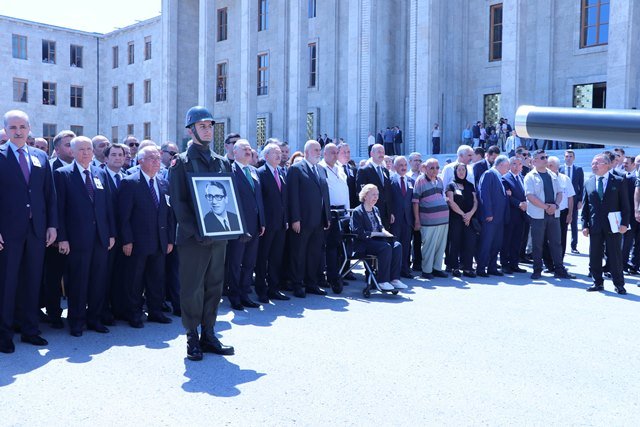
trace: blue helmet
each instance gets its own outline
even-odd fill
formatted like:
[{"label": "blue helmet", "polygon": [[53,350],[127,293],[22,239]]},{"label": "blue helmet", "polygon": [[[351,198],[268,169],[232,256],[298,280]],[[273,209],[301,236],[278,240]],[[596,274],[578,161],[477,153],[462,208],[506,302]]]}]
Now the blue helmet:
[{"label": "blue helmet", "polygon": [[185,121],[185,128],[189,128],[194,124],[198,122],[205,121],[212,121],[215,125],[215,122],[211,114],[208,109],[202,106],[193,106],[187,111]]}]

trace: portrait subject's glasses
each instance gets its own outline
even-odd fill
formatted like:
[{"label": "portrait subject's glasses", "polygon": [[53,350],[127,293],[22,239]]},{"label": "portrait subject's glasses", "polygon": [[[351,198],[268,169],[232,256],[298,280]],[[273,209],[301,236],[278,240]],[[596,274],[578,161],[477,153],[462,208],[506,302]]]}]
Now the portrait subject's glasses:
[{"label": "portrait subject's glasses", "polygon": [[223,195],[218,195],[206,194],[205,197],[208,201],[216,200],[217,201],[221,201],[226,197]]}]

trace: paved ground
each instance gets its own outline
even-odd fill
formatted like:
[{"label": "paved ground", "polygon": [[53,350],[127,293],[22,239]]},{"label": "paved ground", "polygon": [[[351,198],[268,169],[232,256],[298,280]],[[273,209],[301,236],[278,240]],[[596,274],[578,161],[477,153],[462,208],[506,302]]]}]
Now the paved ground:
[{"label": "paved ground", "polygon": [[219,324],[223,342],[235,345],[237,355],[225,358],[208,354],[200,364],[185,361],[185,340],[178,322],[168,326],[148,323],[142,331],[119,324],[106,336],[88,332],[80,340],[42,326],[51,347],[42,351],[19,343],[14,355],[0,355],[0,424],[5,425],[180,425],[426,425],[515,425],[637,425],[640,418],[640,340],[639,323],[640,293],[636,278],[628,281],[629,296],[617,296],[610,281],[605,284],[607,292],[593,295],[586,292],[586,256],[568,256],[569,269],[581,276],[575,281],[542,280],[531,284],[527,274],[506,280],[484,279],[469,283],[459,280],[411,281],[411,290],[401,295],[374,295],[367,301],[361,295],[361,282],[352,283],[340,297],[307,297],[236,315],[223,303]]}]

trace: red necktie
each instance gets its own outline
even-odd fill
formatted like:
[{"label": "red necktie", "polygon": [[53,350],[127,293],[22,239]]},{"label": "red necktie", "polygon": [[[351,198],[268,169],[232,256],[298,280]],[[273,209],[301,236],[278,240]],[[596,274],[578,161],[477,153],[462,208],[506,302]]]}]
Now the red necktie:
[{"label": "red necktie", "polygon": [[406,196],[406,188],[405,184],[404,177],[401,177],[401,191],[403,196]]}]

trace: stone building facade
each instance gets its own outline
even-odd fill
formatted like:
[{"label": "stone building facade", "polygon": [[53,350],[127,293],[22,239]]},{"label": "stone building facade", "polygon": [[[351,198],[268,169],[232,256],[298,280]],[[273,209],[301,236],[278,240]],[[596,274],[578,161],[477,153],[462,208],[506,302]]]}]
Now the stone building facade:
[{"label": "stone building facade", "polygon": [[[163,0],[161,16],[105,35],[90,34],[5,18],[1,22],[6,30],[0,39],[0,58],[11,63],[1,74],[0,89],[11,89],[11,81],[21,71],[11,55],[11,33],[29,27],[31,44],[58,33],[62,44],[86,40],[85,57],[95,55],[80,72],[88,73],[87,100],[85,129],[96,129],[108,136],[124,137],[128,125],[133,124],[136,136],[141,137],[147,122],[155,141],[173,140],[184,142],[183,116],[188,107],[198,103],[209,107],[217,120],[216,135],[218,145],[226,132],[234,131],[258,145],[271,136],[286,140],[295,148],[300,148],[308,138],[323,134],[348,140],[356,156],[365,156],[368,133],[397,124],[404,132],[405,151],[431,152],[430,136],[433,123],[441,123],[443,150],[454,153],[465,125],[480,119],[490,123],[504,116],[512,121],[518,104],[588,107],[636,108],[640,94],[638,82],[640,31],[640,2],[628,0],[382,0]],[[29,105],[35,120],[53,120],[50,106]],[[36,61],[28,67],[34,79],[51,65]],[[59,70],[64,85],[70,84],[78,70]],[[73,124],[66,108],[59,116],[59,128]],[[126,65],[128,44],[135,43],[135,64]],[[119,45],[120,67],[112,68],[112,46]],[[151,37],[152,59],[143,60],[145,39]],[[150,80],[151,102],[143,102],[145,80]],[[127,106],[128,85],[134,83],[134,106]],[[118,86],[119,108],[112,108],[112,89]],[[0,101],[2,109],[24,105]]]}]

